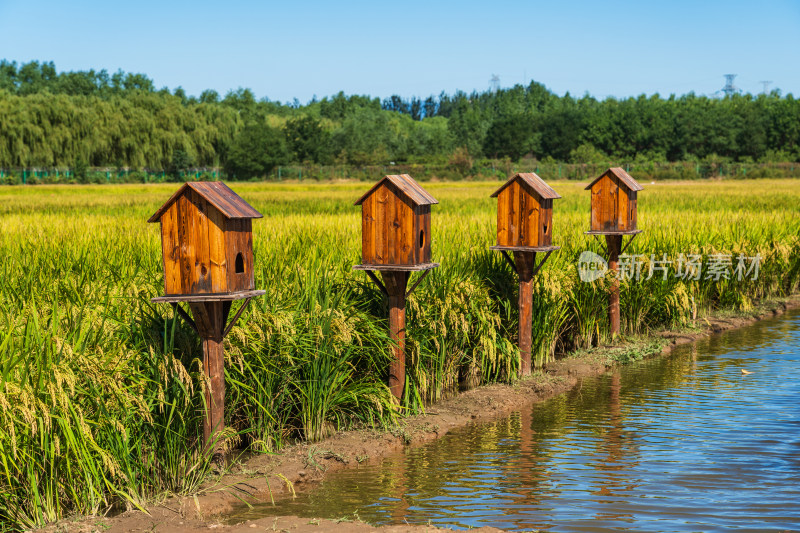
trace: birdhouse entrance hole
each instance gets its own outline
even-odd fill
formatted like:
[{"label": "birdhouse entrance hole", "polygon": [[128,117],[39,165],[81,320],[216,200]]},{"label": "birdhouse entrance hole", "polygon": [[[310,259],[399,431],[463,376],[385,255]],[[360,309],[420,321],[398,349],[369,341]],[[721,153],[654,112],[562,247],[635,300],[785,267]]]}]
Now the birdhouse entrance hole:
[{"label": "birdhouse entrance hole", "polygon": [[236,256],[235,263],[235,273],[240,274],[245,272],[244,261],[243,255],[240,251]]},{"label": "birdhouse entrance hole", "polygon": [[419,237],[419,248],[423,248],[424,246],[425,241],[424,230],[420,230]]}]

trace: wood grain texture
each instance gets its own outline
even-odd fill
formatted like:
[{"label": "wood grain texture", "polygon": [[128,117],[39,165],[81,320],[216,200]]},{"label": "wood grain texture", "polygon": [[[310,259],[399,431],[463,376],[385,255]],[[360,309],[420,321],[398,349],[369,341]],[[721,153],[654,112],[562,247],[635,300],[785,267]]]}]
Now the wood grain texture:
[{"label": "wood grain texture", "polygon": [[225,225],[225,219],[221,212],[212,206],[210,206],[207,213],[208,246],[209,252],[208,256],[211,285],[211,292],[216,293],[221,293],[228,292],[228,286],[227,269],[228,265],[226,252]]},{"label": "wood grain texture", "polygon": [[621,187],[618,192],[617,203],[617,229],[621,230],[625,230],[629,229],[630,222],[629,217],[630,213],[629,206],[629,197],[628,192]]},{"label": "wood grain texture", "polygon": [[[165,293],[170,296],[200,294],[217,294],[254,288],[251,219],[262,216],[223,184],[215,182],[206,184],[189,184],[180,188],[160,211],[157,219],[161,224],[162,251]],[[237,252],[242,252],[246,272],[237,275],[235,271],[235,260]],[[206,197],[211,195],[213,202]],[[228,214],[235,215],[232,219]]]},{"label": "wood grain texture", "polygon": [[423,264],[430,261],[429,253],[426,260],[426,250],[429,250],[430,235],[426,226],[426,213],[430,214],[430,206],[415,206],[414,213],[414,239],[413,246],[415,251],[414,256],[414,264]]},{"label": "wood grain texture", "polygon": [[532,364],[532,307],[533,275],[536,252],[514,252],[514,259],[519,277],[519,331],[518,340],[521,359],[520,376],[530,375]]},{"label": "wood grain texture", "polygon": [[528,247],[522,246],[518,247],[510,246],[491,246],[487,249],[493,250],[502,251],[511,251],[534,252],[544,252],[553,251],[557,250],[561,248],[560,246],[554,246],[546,246]]},{"label": "wood grain texture", "polygon": [[192,222],[195,253],[195,263],[193,269],[193,281],[192,292],[197,294],[213,292],[212,282],[210,272],[210,255],[208,235],[209,236],[207,211],[209,210],[208,202],[201,196],[193,191],[187,191],[187,197],[192,204],[193,212]]},{"label": "wood grain texture", "polygon": [[369,196],[373,194],[380,188],[389,184],[395,187],[415,205],[427,205],[436,204],[439,202],[424,189],[409,175],[404,174],[402,175],[388,175],[381,179],[355,202],[355,205],[361,205]]},{"label": "wood grain texture", "polygon": [[590,227],[592,231],[617,232],[623,232],[637,229],[637,221],[636,196],[638,190],[642,190],[641,186],[621,168],[612,168],[592,182],[588,188],[592,195]]},{"label": "wood grain texture", "polygon": [[183,196],[180,196],[175,203],[177,207],[178,223],[179,263],[180,261],[181,288],[184,294],[191,293],[192,283],[192,271],[195,257],[194,250],[194,245],[192,241],[190,202]]},{"label": "wood grain texture", "polygon": [[603,229],[609,229],[607,225],[607,209],[606,205],[608,201],[608,180],[603,177],[598,184],[600,188],[599,199],[599,206],[598,219],[600,223],[600,227]]},{"label": "wood grain texture", "polygon": [[439,267],[439,263],[426,262],[412,265],[396,265],[374,264],[365,264],[353,265],[352,270],[377,271],[385,272],[396,271],[416,272],[421,271],[428,270]]},{"label": "wood grain texture", "polygon": [[389,193],[386,206],[387,210],[387,264],[402,264],[402,260],[400,256],[400,249],[402,245],[402,227],[400,219],[401,215],[400,211],[398,198],[399,190],[388,182],[387,189]]},{"label": "wood grain texture", "polygon": [[612,230],[607,231],[599,230],[596,231],[594,230],[584,232],[585,235],[594,235],[598,236],[611,235],[633,235],[637,234],[642,233],[642,230],[628,230],[624,231]]},{"label": "wood grain texture", "polygon": [[418,236],[414,231],[414,206],[407,198],[398,198],[398,209],[400,226],[401,244],[399,252],[401,260],[401,264],[412,264],[416,263],[417,240]]},{"label": "wood grain texture", "polygon": [[524,180],[518,179],[509,183],[498,191],[497,234],[497,246],[531,248],[541,246],[550,236],[550,222],[548,222],[546,232],[543,224],[543,218],[548,205],[552,208],[552,199],[542,197]]},{"label": "wood grain texture", "polygon": [[614,167],[609,169],[585,187],[585,190],[591,190],[598,181],[608,176],[612,176],[625,186],[626,190],[635,191],[643,190],[643,187],[635,180],[623,169],[619,167]]},{"label": "wood grain texture", "polygon": [[422,264],[430,263],[432,259],[432,243],[433,237],[431,229],[431,205],[426,205],[421,207],[421,219],[425,237],[420,260]]},{"label": "wood grain texture", "polygon": [[595,183],[591,189],[590,229],[596,231],[603,230],[601,215],[602,205],[601,199],[602,189],[602,185],[599,183]]},{"label": "wood grain texture", "polygon": [[375,226],[376,230],[375,235],[375,262],[378,264],[389,264],[388,245],[388,233],[389,215],[388,211],[389,205],[389,190],[384,184],[374,191],[376,220]]},{"label": "wood grain texture", "polygon": [[203,434],[204,446],[214,446],[216,453],[221,448],[220,433],[224,427],[225,386],[224,377],[224,358],[223,335],[231,302],[213,301],[193,302],[189,304],[198,332],[202,338],[203,354],[203,370],[207,380],[207,385],[204,389],[205,411]]},{"label": "wood grain texture", "polygon": [[[252,237],[252,221],[248,219],[228,219],[226,223],[226,259],[228,264],[227,277],[228,289],[232,292],[237,291],[250,290],[254,288],[254,283]],[[244,272],[237,273],[235,268],[237,256],[241,252],[244,265]]]},{"label": "wood grain texture", "polygon": [[416,223],[414,216],[415,208],[412,202],[396,187],[388,181],[362,202],[362,261],[366,263],[403,265],[416,263],[417,254],[414,244],[414,230]]},{"label": "wood grain texture", "polygon": [[591,209],[591,226],[592,231],[619,231],[619,195],[625,191],[620,188],[618,179],[610,174],[604,174],[601,178],[596,181],[592,187],[591,192],[592,196]]},{"label": "wood grain texture", "polygon": [[155,222],[181,197],[191,192],[196,193],[209,203],[215,206],[227,218],[262,218],[261,214],[257,211],[222,182],[188,182],[179,188],[158,211],[151,216],[148,222]]},{"label": "wood grain texture", "polygon": [[498,197],[500,193],[512,183],[516,182],[524,185],[537,194],[541,199],[555,199],[562,198],[554,190],[535,173],[517,173],[506,181],[503,185],[490,195],[490,197]]},{"label": "wood grain texture", "polygon": [[375,196],[371,195],[361,204],[362,210],[362,263],[375,263],[375,235],[376,229],[375,210]]},{"label": "wood grain texture", "polygon": [[252,219],[244,219],[242,222],[243,230],[244,234],[242,235],[243,245],[246,251],[245,256],[245,267],[247,275],[246,286],[239,290],[250,290],[255,289],[254,278],[254,258],[253,247],[252,224]]},{"label": "wood grain texture", "polygon": [[622,242],[622,235],[607,235],[606,240],[607,248],[609,255],[608,267],[611,272],[611,279],[609,285],[609,318],[610,332],[613,337],[619,334],[620,330],[620,293],[619,270],[619,258]]},{"label": "wood grain texture", "polygon": [[518,183],[514,182],[507,188],[509,195],[508,220],[507,219],[509,240],[512,243],[519,243],[519,207],[518,203],[519,193]]},{"label": "wood grain texture", "polygon": [[362,264],[367,265],[413,265],[430,261],[431,238],[430,231],[430,205],[437,202],[407,175],[390,175],[381,180],[355,203],[362,206]]},{"label": "wood grain texture", "polygon": [[518,182],[517,189],[517,204],[519,216],[518,229],[518,243],[524,245],[528,244],[530,239],[528,232],[529,228],[528,227],[528,196],[527,192],[522,184]]},{"label": "wood grain texture", "polygon": [[609,190],[607,220],[610,229],[618,229],[619,193],[620,193],[619,180],[616,176],[610,175],[608,176],[609,183]]},{"label": "wood grain texture", "polygon": [[541,234],[540,221],[542,214],[542,203],[548,201],[542,199],[532,188],[525,183],[523,183],[520,189],[521,193],[521,226],[523,229],[523,238],[520,243],[521,245],[535,247],[541,245]]},{"label": "wood grain texture", "polygon": [[601,213],[600,215],[603,228],[608,230],[613,228],[610,222],[612,215],[613,208],[611,198],[611,182],[610,178],[606,176],[601,181]]},{"label": "wood grain texture", "polygon": [[497,208],[497,244],[503,246],[511,245],[508,233],[508,211],[509,193],[508,188],[504,188],[497,196],[498,201]]},{"label": "wood grain texture", "polygon": [[162,256],[164,271],[164,276],[165,294],[169,295],[174,294],[181,294],[184,292],[181,282],[180,248],[178,234],[178,207],[174,204],[161,216]]},{"label": "wood grain texture", "polygon": [[549,246],[552,242],[552,199],[545,199],[543,201],[537,217],[538,223],[537,227],[538,233],[538,246]]},{"label": "wood grain texture", "polygon": [[238,235],[240,230],[240,219],[229,219],[225,221],[225,247],[226,263],[228,267],[226,271],[227,284],[229,291],[235,291],[239,290],[238,277],[235,272],[236,261],[240,248]]},{"label": "wood grain texture", "polygon": [[225,408],[224,352],[223,341],[208,338],[202,340],[203,356],[203,368],[208,380],[208,384],[204,392],[205,406],[206,410],[203,428],[203,440],[205,448],[214,447],[214,453],[218,453],[222,448],[223,443],[220,437],[221,433],[225,426],[224,418]]},{"label": "wood grain texture", "polygon": [[186,295],[164,296],[156,297],[151,299],[152,302],[159,303],[197,302],[218,301],[232,301],[262,296],[267,292],[263,290],[246,290],[241,291],[217,294],[197,295]]},{"label": "wood grain texture", "polygon": [[406,291],[409,273],[402,271],[383,271],[382,275],[388,295],[389,319],[390,336],[395,343],[392,348],[392,361],[389,368],[388,385],[392,393],[399,401],[402,397],[405,381],[405,336],[406,332],[405,311]]}]

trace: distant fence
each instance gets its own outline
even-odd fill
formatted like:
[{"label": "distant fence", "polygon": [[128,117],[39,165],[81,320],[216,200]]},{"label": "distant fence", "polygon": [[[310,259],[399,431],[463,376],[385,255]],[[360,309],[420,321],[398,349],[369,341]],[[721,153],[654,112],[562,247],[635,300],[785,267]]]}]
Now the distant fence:
[{"label": "distant fence", "polygon": [[[357,180],[370,181],[387,174],[409,174],[419,180],[505,179],[518,172],[534,172],[546,180],[588,180],[601,174],[610,166],[621,166],[639,180],[684,180],[714,178],[732,179],[782,177],[800,178],[800,163],[748,163],[668,162],[625,163],[613,162],[585,164],[572,164],[523,160],[515,163],[503,160],[487,160],[483,159],[468,166],[453,164],[396,164],[359,166],[345,165],[300,165],[275,167],[268,175],[255,179],[271,181],[298,180]],[[0,168],[0,184],[113,183],[159,183],[171,181],[202,181],[223,179],[236,180],[235,177],[226,176],[219,168],[195,168],[171,174],[163,170],[93,167],[84,170],[78,175],[72,168]]]},{"label": "distant fence", "polygon": [[627,163],[612,162],[588,164],[546,163],[531,160],[523,160],[516,163],[499,160],[481,160],[468,168],[460,168],[456,165],[423,164],[372,165],[359,167],[349,166],[321,166],[313,165],[277,167],[267,176],[267,180],[324,180],[345,179],[372,180],[387,174],[409,174],[417,180],[437,179],[450,180],[475,179],[492,179],[503,180],[518,172],[534,172],[546,180],[589,180],[600,175],[610,166],[620,166],[636,177],[643,179],[670,179],[677,180],[715,178],[733,178],[800,177],[800,163],[705,163],[701,162],[651,163]]},{"label": "distant fence", "polygon": [[183,181],[214,180],[222,178],[220,169],[214,168],[192,169],[178,172],[177,177],[162,170],[149,170],[143,169],[91,167],[79,175],[72,168],[0,168],[0,183],[34,184],[61,183],[159,183],[169,181]]}]

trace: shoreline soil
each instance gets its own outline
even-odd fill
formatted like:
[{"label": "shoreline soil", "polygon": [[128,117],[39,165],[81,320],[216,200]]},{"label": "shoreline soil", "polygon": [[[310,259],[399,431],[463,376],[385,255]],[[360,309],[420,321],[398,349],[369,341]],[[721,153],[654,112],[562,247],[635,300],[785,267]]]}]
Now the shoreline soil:
[{"label": "shoreline soil", "polygon": [[[429,526],[389,526],[375,527],[347,520],[316,520],[287,516],[266,518],[225,526],[218,517],[229,512],[244,499],[262,501],[290,496],[292,491],[310,490],[329,473],[379,459],[406,446],[422,444],[441,437],[452,429],[497,418],[570,390],[582,379],[602,374],[616,366],[615,356],[641,350],[640,355],[667,355],[676,347],[715,334],[779,315],[790,309],[800,307],[800,294],[788,298],[772,300],[758,305],[748,313],[721,312],[697,319],[695,329],[653,332],[650,336],[628,339],[622,343],[564,355],[539,372],[514,384],[497,384],[480,386],[430,406],[425,414],[402,419],[397,427],[386,430],[358,430],[341,432],[318,443],[301,443],[290,446],[273,455],[258,455],[234,464],[226,474],[210,483],[197,496],[173,497],[147,507],[149,515],[138,510],[127,511],[113,517],[85,517],[63,520],[41,530],[49,532],[130,532],[134,531],[191,532],[215,529],[233,532],[248,531],[334,532],[379,530],[388,532],[423,531],[450,531]],[[481,528],[474,531],[501,531],[493,528]]]}]

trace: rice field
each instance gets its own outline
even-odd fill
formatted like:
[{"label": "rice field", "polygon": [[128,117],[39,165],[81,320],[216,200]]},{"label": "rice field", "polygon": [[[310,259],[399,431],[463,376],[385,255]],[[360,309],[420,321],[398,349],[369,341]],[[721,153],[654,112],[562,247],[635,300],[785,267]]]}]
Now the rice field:
[{"label": "rice field", "polygon": [[[165,306],[149,302],[163,292],[158,226],[144,222],[177,189],[177,184],[153,185],[2,187],[0,198],[0,530],[35,527],[68,515],[98,513],[112,506],[131,507],[167,494],[192,494],[211,473],[210,457],[201,452],[203,382],[199,338]],[[396,410],[384,382],[390,356],[385,300],[364,273],[350,270],[360,262],[360,210],[351,204],[369,187],[363,183],[293,184],[231,183],[232,188],[265,216],[253,222],[257,286],[268,293],[252,303],[226,341],[226,448],[267,453],[299,439],[318,440],[346,427],[385,426],[469,384],[513,381],[520,363],[516,345],[516,277],[498,254],[487,249],[495,239],[495,200],[489,198],[499,182],[422,183],[439,201],[432,214],[433,260],[442,264],[417,289],[407,305],[407,384],[401,410]],[[800,188],[794,180],[739,180],[646,184],[639,196],[639,228],[643,229],[626,253],[642,255],[643,279],[621,281],[622,331],[629,335],[690,325],[693,318],[713,309],[747,310],[755,300],[797,292],[800,281]],[[534,291],[533,330],[534,358],[539,367],[558,353],[608,342],[606,279],[582,283],[577,272],[578,257],[584,249],[602,253],[600,244],[583,234],[589,223],[589,195],[578,182],[550,182],[563,198],[554,204],[554,244],[561,246],[538,276]],[[758,279],[681,279],[675,276],[680,254],[701,254],[704,262],[723,254],[761,258]],[[671,274],[646,278],[651,255],[670,261]]]}]

